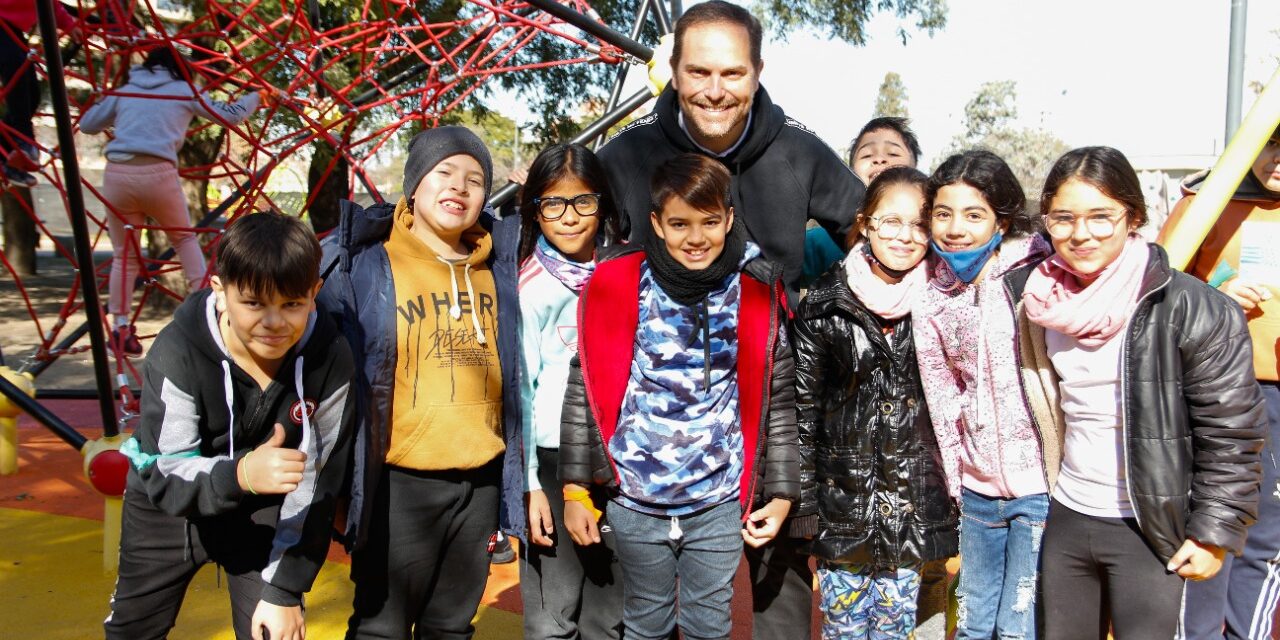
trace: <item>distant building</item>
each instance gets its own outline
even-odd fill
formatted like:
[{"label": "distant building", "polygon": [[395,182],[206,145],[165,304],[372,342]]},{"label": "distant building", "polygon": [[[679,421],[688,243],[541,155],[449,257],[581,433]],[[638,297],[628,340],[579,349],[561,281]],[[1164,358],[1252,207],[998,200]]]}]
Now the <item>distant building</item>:
[{"label": "distant building", "polygon": [[1149,223],[1138,231],[1148,240],[1153,241],[1169,215],[1174,205],[1181,197],[1181,183],[1187,176],[1211,167],[1218,159],[1216,155],[1196,154],[1179,155],[1137,156],[1129,158],[1133,168],[1137,171],[1147,205]]}]

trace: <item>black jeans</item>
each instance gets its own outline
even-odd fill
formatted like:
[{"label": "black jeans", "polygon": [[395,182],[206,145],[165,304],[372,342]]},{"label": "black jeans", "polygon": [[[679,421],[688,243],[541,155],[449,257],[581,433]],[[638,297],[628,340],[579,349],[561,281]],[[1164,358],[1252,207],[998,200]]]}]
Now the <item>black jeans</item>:
[{"label": "black jeans", "polygon": [[621,569],[614,551],[614,534],[602,526],[601,543],[583,547],[575,544],[564,527],[564,502],[561,482],[558,476],[559,450],[537,447],[538,478],[547,497],[555,527],[552,547],[528,544],[523,547],[520,575],[520,587],[524,608],[525,638],[603,640],[620,638],[622,633],[622,601],[623,593]]},{"label": "black jeans", "polygon": [[1101,518],[1080,514],[1054,500],[1051,504],[1041,554],[1046,638],[1057,640],[1106,638],[1109,624],[1117,639],[1166,640],[1173,638],[1178,625],[1184,580],[1166,570],[1165,564],[1146,543],[1133,518]]},{"label": "black jeans", "polygon": [[474,634],[473,622],[488,579],[490,556],[487,547],[490,536],[497,530],[502,457],[476,470],[429,472],[392,468],[386,470],[376,494],[367,543],[352,555],[351,577],[355,584],[354,611],[348,623],[348,640],[380,639],[415,639],[466,640]]},{"label": "black jeans", "polygon": [[34,128],[33,121],[40,99],[40,89],[34,64],[27,64],[28,46],[24,33],[9,24],[0,25],[0,81],[4,87],[10,87],[4,96],[6,111],[3,118],[4,129],[0,131],[0,150],[13,150],[24,135],[26,139],[34,140]]},{"label": "black jeans", "polygon": [[266,566],[279,513],[278,505],[267,506],[240,519],[221,517],[191,520],[166,514],[152,505],[145,492],[139,488],[130,488],[124,496],[118,577],[110,605],[111,612],[103,624],[107,640],[148,640],[165,638],[174,625],[190,582],[204,564],[216,561],[226,572],[233,624],[237,639],[250,639],[250,623],[261,594],[261,569]]},{"label": "black jeans", "polygon": [[813,570],[810,556],[801,550],[806,540],[786,537],[785,522],[780,535],[761,548],[743,547],[752,580],[753,640],[777,640],[781,638],[810,638],[812,634],[813,586]]}]

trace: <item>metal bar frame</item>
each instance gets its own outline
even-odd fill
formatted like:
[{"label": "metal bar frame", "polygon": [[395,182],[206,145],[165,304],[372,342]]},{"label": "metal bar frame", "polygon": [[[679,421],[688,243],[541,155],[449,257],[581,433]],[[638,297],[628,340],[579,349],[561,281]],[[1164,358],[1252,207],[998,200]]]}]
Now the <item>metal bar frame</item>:
[{"label": "metal bar frame", "polygon": [[[83,194],[62,61],[54,15],[53,0],[37,0],[39,27],[46,58],[46,66],[59,140],[59,153],[62,164],[70,219],[74,236],[74,244],[90,341],[104,436],[117,436],[118,430],[110,372],[107,368],[106,344],[103,333],[104,324],[98,295],[95,266],[89,242]],[[44,423],[51,429],[57,431],[51,424]]]}]

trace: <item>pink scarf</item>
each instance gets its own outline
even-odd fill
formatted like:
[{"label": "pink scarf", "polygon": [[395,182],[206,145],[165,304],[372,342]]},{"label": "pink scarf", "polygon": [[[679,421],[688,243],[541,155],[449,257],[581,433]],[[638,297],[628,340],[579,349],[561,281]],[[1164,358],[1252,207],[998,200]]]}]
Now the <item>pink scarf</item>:
[{"label": "pink scarf", "polygon": [[1119,257],[1101,271],[1095,280],[1087,286],[1081,286],[1076,274],[1057,253],[1041,263],[1028,278],[1022,298],[1029,319],[1039,325],[1076,338],[1082,345],[1092,348],[1104,344],[1124,327],[1134,310],[1149,257],[1149,249],[1145,240],[1135,234],[1130,234]]},{"label": "pink scarf", "polygon": [[851,250],[844,260],[847,282],[855,297],[859,300],[871,311],[884,319],[895,320],[908,314],[926,280],[925,270],[919,267],[924,261],[912,268],[902,280],[895,284],[887,283],[874,273],[870,264],[871,257],[864,248],[864,242],[859,242]]}]

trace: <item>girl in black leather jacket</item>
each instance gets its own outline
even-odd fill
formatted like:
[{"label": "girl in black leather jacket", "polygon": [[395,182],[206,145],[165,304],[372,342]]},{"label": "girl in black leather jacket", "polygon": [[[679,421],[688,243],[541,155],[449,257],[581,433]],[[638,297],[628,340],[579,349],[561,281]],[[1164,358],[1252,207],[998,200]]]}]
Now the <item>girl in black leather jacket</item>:
[{"label": "girl in black leather jacket", "polygon": [[1018,305],[1020,354],[1025,379],[1044,379],[1043,393],[1027,393],[1034,400],[1043,398],[1064,441],[1064,454],[1052,498],[1042,549],[1046,635],[1055,639],[1103,637],[1110,626],[1117,638],[1171,638],[1178,625],[1185,580],[1205,580],[1219,571],[1225,552],[1240,553],[1247,528],[1256,518],[1265,419],[1261,393],[1254,376],[1251,342],[1239,305],[1202,282],[1170,268],[1163,250],[1133,232],[1144,223],[1146,210],[1138,178],[1123,154],[1109,147],[1086,147],[1066,153],[1052,168],[1044,186],[1041,208],[1056,253],[1046,260],[1011,273],[1005,282]]},{"label": "girl in black leather jacket", "polygon": [[957,554],[957,508],[949,497],[918,374],[909,312],[919,288],[926,286],[924,269],[917,269],[928,249],[928,227],[923,215],[925,175],[911,167],[888,168],[871,183],[864,208],[858,215],[851,239],[856,243],[848,256],[819,280],[800,305],[794,332],[797,368],[797,402],[803,469],[812,470],[807,483],[817,483],[819,526],[811,551],[818,558],[824,637],[866,637],[869,631],[887,637],[909,637],[913,631],[922,562]]}]

